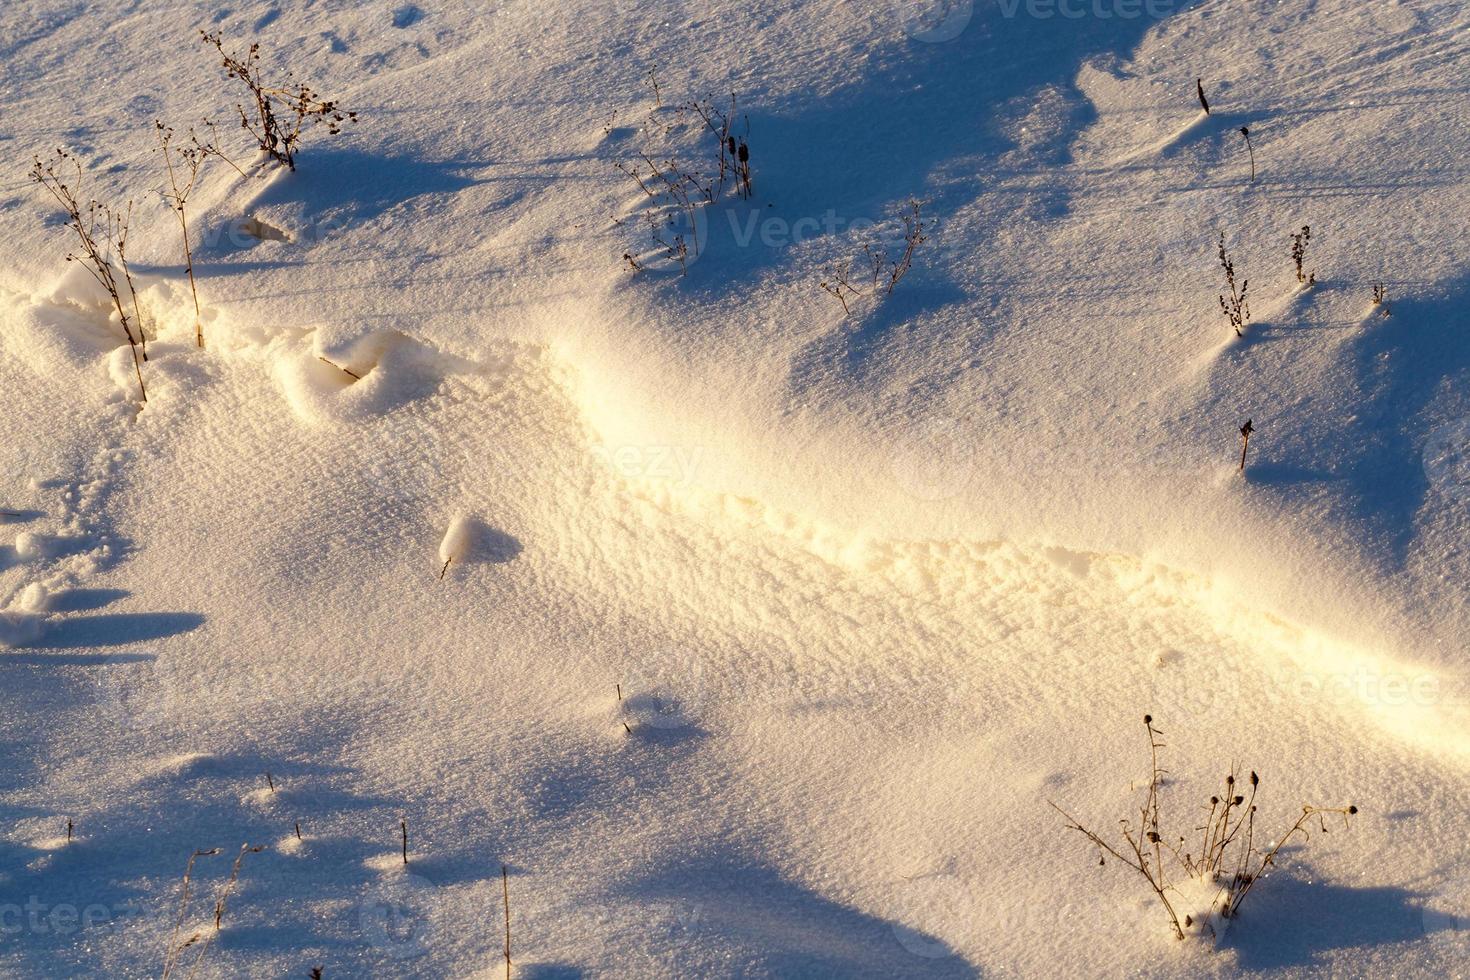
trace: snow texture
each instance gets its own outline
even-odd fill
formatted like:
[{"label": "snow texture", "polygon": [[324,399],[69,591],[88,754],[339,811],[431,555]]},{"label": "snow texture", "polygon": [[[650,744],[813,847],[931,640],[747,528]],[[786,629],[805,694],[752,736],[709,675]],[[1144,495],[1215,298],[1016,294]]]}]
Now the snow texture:
[{"label": "snow texture", "polygon": [[[0,976],[123,976],[206,977],[501,977],[508,882],[515,977],[1457,976],[1470,960],[1470,602],[1470,172],[1470,9],[1460,0],[679,0],[548,3],[8,0],[0,25],[0,498]],[[1353,825],[1292,842],[1218,941],[1178,943],[1147,885],[1067,831],[1047,801],[1110,834],[1150,777],[1143,714],[1167,734],[1165,808],[1184,824],[1237,762],[1261,772],[1260,825],[1288,828],[1305,804],[1359,807]],[[86,166],[84,195],[134,206],[128,250],[148,340],[145,406],[115,310],[78,263],[55,203],[24,177],[33,158],[64,145]],[[681,103],[736,94],[754,190],[696,209],[684,271],[649,234],[659,206],[620,169],[671,156],[713,174],[713,140]],[[360,114],[339,136],[309,130],[293,173],[260,160],[231,114],[243,95],[198,39],[204,28]],[[241,171],[210,159],[188,206],[205,346],[201,348],[153,120],[186,130],[213,118]],[[896,256],[895,215],[913,198],[933,225],[897,287],[841,304],[819,285],[870,245]],[[1239,338],[1220,311],[1222,231],[1253,313]],[[1290,236],[1309,224],[1314,288],[1298,288]]]}]

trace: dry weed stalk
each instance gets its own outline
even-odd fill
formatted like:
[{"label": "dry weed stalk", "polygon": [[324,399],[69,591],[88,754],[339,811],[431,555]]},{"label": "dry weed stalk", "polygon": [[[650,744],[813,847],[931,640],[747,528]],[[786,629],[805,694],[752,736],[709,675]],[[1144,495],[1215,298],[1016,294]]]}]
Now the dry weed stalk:
[{"label": "dry weed stalk", "polygon": [[192,248],[188,225],[187,206],[189,196],[197,185],[206,152],[191,129],[187,145],[176,149],[173,144],[174,130],[156,119],[156,135],[169,181],[169,190],[163,194],[180,221],[186,275],[190,286],[195,316],[196,346],[203,348],[202,320],[195,276]]},{"label": "dry weed stalk", "polygon": [[1237,336],[1242,336],[1251,316],[1247,298],[1249,280],[1244,280],[1237,286],[1234,265],[1226,250],[1225,243],[1225,234],[1222,230],[1219,240],[1218,258],[1225,275],[1229,295],[1228,299],[1223,293],[1219,297],[1219,303]]},{"label": "dry weed stalk", "polygon": [[197,858],[204,856],[213,856],[219,853],[218,847],[211,849],[198,849],[193,852],[188,860],[182,881],[182,892],[180,904],[164,965],[162,980],[167,980],[183,951],[202,938],[202,933],[196,933],[181,943],[179,937],[188,913],[192,870]]},{"label": "dry weed stalk", "polygon": [[1100,866],[1109,855],[1140,874],[1163,905],[1176,938],[1182,940],[1195,923],[1188,913],[1181,918],[1175,907],[1183,880],[1170,879],[1163,854],[1168,853],[1183,876],[1217,891],[1209,907],[1224,920],[1235,919],[1246,896],[1269,868],[1274,867],[1279,850],[1298,835],[1309,836],[1311,822],[1316,820],[1322,833],[1327,833],[1326,815],[1341,815],[1345,826],[1358,811],[1355,806],[1328,808],[1305,806],[1295,824],[1265,852],[1257,848],[1255,838],[1257,774],[1251,771],[1249,795],[1239,791],[1234,770],[1226,777],[1223,795],[1211,796],[1207,820],[1200,832],[1198,853],[1189,851],[1186,836],[1166,840],[1161,824],[1159,791],[1166,771],[1159,766],[1159,750],[1165,746],[1151,716],[1144,717],[1150,745],[1151,775],[1136,829],[1128,819],[1120,821],[1124,845],[1117,848],[1049,800],[1048,804],[1066,819],[1066,828],[1082,834],[1098,849]]},{"label": "dry weed stalk", "polygon": [[335,101],[321,99],[305,84],[292,81],[288,72],[286,85],[274,86],[264,81],[260,64],[260,45],[253,42],[243,57],[225,50],[221,33],[200,31],[202,42],[215,48],[227,75],[241,81],[249,91],[252,105],[237,104],[241,127],[253,136],[262,152],[294,172],[302,134],[311,125],[326,125],[329,135],[339,135],[343,122],[357,121],[357,112],[342,109]]},{"label": "dry weed stalk", "polygon": [[[648,214],[650,237],[671,262],[677,262],[683,275],[690,261],[698,256],[700,211],[720,203],[730,185],[745,200],[753,196],[753,182],[748,142],[749,116],[744,116],[744,135],[733,132],[739,115],[737,97],[732,93],[727,109],[709,100],[692,99],[675,107],[676,123],[656,123],[652,113],[646,130],[669,140],[688,133],[691,128],[710,134],[714,147],[692,150],[694,163],[685,162],[691,151],[675,145],[657,153],[647,149],[638,152],[639,163],[615,162],[614,166],[630,178],[658,209]],[[634,274],[644,268],[630,252],[624,252],[624,262]],[[682,223],[684,230],[671,236],[666,230]],[[658,94],[656,76],[651,71],[649,77]]]},{"label": "dry weed stalk", "polygon": [[1315,285],[1315,272],[1307,273],[1304,268],[1304,264],[1311,240],[1311,226],[1303,226],[1300,233],[1292,235],[1292,243],[1291,255],[1294,262],[1297,281],[1309,288]]},{"label": "dry weed stalk", "polygon": [[503,895],[505,927],[504,952],[506,967],[506,979],[510,980],[512,967],[511,950],[511,928],[510,907],[508,885],[508,871],[506,866],[502,864],[502,873]]},{"label": "dry weed stalk", "polygon": [[215,937],[222,928],[222,922],[227,903],[237,886],[244,857],[249,853],[259,853],[264,850],[264,846],[252,846],[247,843],[243,844],[233,864],[230,875],[218,893],[214,911],[214,930],[204,937],[189,974],[190,980],[197,975],[201,965]]},{"label": "dry weed stalk", "polygon": [[[891,295],[897,285],[910,271],[916,250],[928,240],[934,224],[925,222],[922,215],[922,202],[911,198],[897,216],[903,228],[903,247],[897,258],[889,259],[886,249],[869,242],[863,246],[863,259],[858,282],[854,278],[854,259],[828,267],[826,276],[819,284],[822,289],[840,301],[846,315],[852,311],[848,300],[881,292],[885,296]],[[868,281],[866,286],[859,284],[862,277]]]},{"label": "dry weed stalk", "polygon": [[1385,283],[1379,282],[1373,285],[1373,306],[1382,308],[1383,315],[1386,317],[1391,315],[1391,310],[1387,303],[1388,297],[1388,290]]},{"label": "dry weed stalk", "polygon": [[[141,372],[141,363],[147,360],[146,338],[135,287],[126,258],[127,237],[131,212],[131,201],[123,212],[92,199],[84,205],[78,196],[84,173],[79,160],[64,149],[58,149],[47,162],[36,156],[29,176],[62,206],[68,217],[67,224],[76,234],[81,246],[80,252],[68,252],[65,260],[79,262],[107,292],[131,350],[142,403],[147,403],[146,387]],[[132,304],[132,315],[128,312],[122,293],[125,286]]]}]

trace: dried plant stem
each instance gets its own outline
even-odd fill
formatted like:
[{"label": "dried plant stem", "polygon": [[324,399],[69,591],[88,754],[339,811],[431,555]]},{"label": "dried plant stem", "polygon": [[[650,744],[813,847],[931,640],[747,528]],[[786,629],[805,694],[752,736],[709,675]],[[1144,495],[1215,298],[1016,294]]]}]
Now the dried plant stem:
[{"label": "dried plant stem", "polygon": [[194,134],[190,133],[191,146],[178,151],[179,160],[176,167],[174,158],[173,131],[160,120],[156,122],[156,132],[170,184],[170,191],[165,195],[180,223],[186,275],[190,286],[195,315],[196,347],[203,348],[202,318],[197,288],[187,214],[188,198],[197,184],[205,153]]},{"label": "dried plant stem", "polygon": [[512,966],[511,949],[511,922],[508,883],[508,871],[506,866],[502,864],[502,876],[505,929],[504,952],[507,980],[510,978]]},{"label": "dried plant stem", "polygon": [[[81,246],[81,253],[68,252],[67,261],[78,261],[107,293],[117,314],[132,355],[142,403],[147,403],[146,387],[141,371],[141,363],[147,360],[146,345],[136,293],[126,262],[126,236],[131,205],[126,213],[119,213],[93,199],[84,206],[77,195],[83,176],[80,162],[65,150],[58,149],[48,163],[35,156],[30,178],[43,187],[67,212],[69,227],[73,229]],[[138,331],[134,333],[134,323],[125,306],[113,264],[107,254],[108,249],[115,254],[131,295]],[[103,239],[99,244],[99,225]]]},{"label": "dried plant stem", "polygon": [[241,126],[254,137],[260,150],[292,171],[296,170],[296,158],[302,133],[307,126],[319,123],[326,125],[331,136],[340,133],[342,123],[357,120],[357,114],[340,108],[335,101],[321,99],[306,85],[292,81],[283,86],[271,86],[264,81],[261,68],[260,44],[252,43],[244,57],[224,50],[222,34],[200,31],[203,42],[216,50],[227,75],[240,81],[247,87],[252,104],[250,111],[242,104],[237,105]]},{"label": "dried plant stem", "polygon": [[1237,336],[1243,336],[1243,332],[1250,320],[1251,315],[1247,299],[1249,280],[1244,280],[1237,286],[1234,264],[1225,247],[1225,234],[1222,230],[1219,237],[1218,258],[1225,275],[1229,295],[1228,299],[1223,293],[1219,297],[1219,303]]},{"label": "dried plant stem", "polygon": [[[1160,824],[1160,790],[1165,772],[1159,765],[1159,750],[1164,747],[1150,716],[1145,716],[1152,761],[1149,785],[1140,810],[1141,823],[1136,832],[1127,820],[1121,821],[1126,848],[1115,847],[1051,801],[1047,803],[1064,818],[1066,828],[1082,834],[1103,855],[1109,855],[1139,873],[1162,903],[1176,938],[1185,939],[1185,929],[1196,925],[1188,914],[1181,919],[1168,893],[1182,894],[1167,878],[1162,854],[1167,850],[1187,877],[1217,888],[1209,913],[1225,919],[1235,918],[1246,895],[1274,862],[1281,847],[1298,835],[1308,835],[1310,819],[1317,818],[1326,832],[1325,814],[1341,814],[1345,824],[1358,812],[1355,806],[1332,808],[1305,807],[1294,826],[1263,855],[1255,847],[1256,796],[1260,778],[1251,771],[1249,796],[1238,792],[1236,771],[1226,776],[1223,796],[1211,796],[1207,821],[1201,831],[1199,859],[1164,840]],[[1179,836],[1178,843],[1182,847],[1186,838]],[[1200,926],[1214,929],[1207,921]],[[1225,900],[1217,906],[1219,895]]]},{"label": "dried plant stem", "polygon": [[197,933],[181,944],[178,938],[187,917],[193,866],[198,857],[218,855],[219,848],[198,849],[193,852],[188,860],[182,881],[182,893],[179,909],[166,958],[161,980],[167,980],[184,949],[191,945],[201,937]]},{"label": "dried plant stem", "polygon": [[236,889],[243,860],[247,853],[258,853],[263,850],[262,846],[252,846],[247,843],[243,844],[233,864],[230,876],[221,888],[215,904],[214,917],[214,931],[205,936],[197,954],[189,975],[191,979],[196,975],[216,935],[222,929],[222,922],[228,899]]}]

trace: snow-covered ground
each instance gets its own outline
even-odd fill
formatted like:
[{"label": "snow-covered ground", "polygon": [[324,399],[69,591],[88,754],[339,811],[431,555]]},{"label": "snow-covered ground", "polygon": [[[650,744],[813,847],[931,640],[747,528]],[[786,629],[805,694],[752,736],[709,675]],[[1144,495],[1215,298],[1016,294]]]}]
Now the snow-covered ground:
[{"label": "snow-covered ground", "polygon": [[[17,976],[209,976],[503,976],[507,886],[517,977],[1458,976],[1470,960],[1470,237],[1470,9],[1460,0],[663,0],[656,2],[8,0],[0,20],[0,740],[0,972]],[[1226,771],[1259,771],[1261,833],[1280,835],[1308,804],[1360,810],[1287,846],[1222,936],[1177,942],[1148,884],[1071,833],[1048,800],[1112,839],[1150,782],[1145,712],[1165,734],[1164,821],[1192,835]],[[735,93],[755,192],[702,208],[686,274],[649,242],[650,198],[619,168],[709,145],[678,104]],[[129,248],[150,338],[143,409],[128,347],[29,166],[62,145],[87,166],[86,196],[135,204]],[[360,113],[340,136],[308,132],[295,174],[259,162],[231,117],[238,93],[197,33],[213,29]],[[212,159],[190,206],[206,347],[200,350],[153,120],[184,130],[209,115],[247,175]],[[913,198],[936,224],[893,293],[843,307],[819,285],[875,240],[897,255],[892,216]],[[1254,315],[1238,339],[1220,310],[1222,230]],[[1297,284],[1290,237],[1307,225],[1312,289]],[[1239,427],[1254,423],[1243,474]]]}]

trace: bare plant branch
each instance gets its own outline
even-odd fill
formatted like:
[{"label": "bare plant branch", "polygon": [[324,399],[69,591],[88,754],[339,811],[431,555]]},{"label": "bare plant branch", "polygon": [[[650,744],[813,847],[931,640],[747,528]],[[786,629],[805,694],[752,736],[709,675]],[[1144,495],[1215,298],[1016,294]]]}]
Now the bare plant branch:
[{"label": "bare plant branch", "polygon": [[225,50],[221,33],[200,31],[201,40],[217,50],[226,75],[242,82],[249,91],[251,106],[237,105],[241,126],[256,140],[258,147],[270,157],[294,171],[302,134],[309,127],[325,125],[330,136],[340,134],[342,123],[357,121],[357,112],[342,109],[335,101],[321,99],[308,85],[291,80],[289,73],[285,85],[273,86],[264,81],[260,63],[260,44],[252,43],[244,57]]},{"label": "bare plant branch", "polygon": [[[47,161],[35,156],[30,176],[59,203],[67,215],[67,224],[75,233],[81,247],[80,252],[69,252],[65,260],[77,262],[90,273],[109,296],[131,351],[142,402],[147,403],[146,387],[141,371],[141,363],[147,360],[146,345],[140,308],[126,257],[126,242],[132,202],[125,211],[118,211],[93,199],[83,206],[79,193],[84,174],[79,160],[65,149],[57,149]],[[124,303],[118,278],[119,271],[130,295],[133,311],[131,318]]]}]

